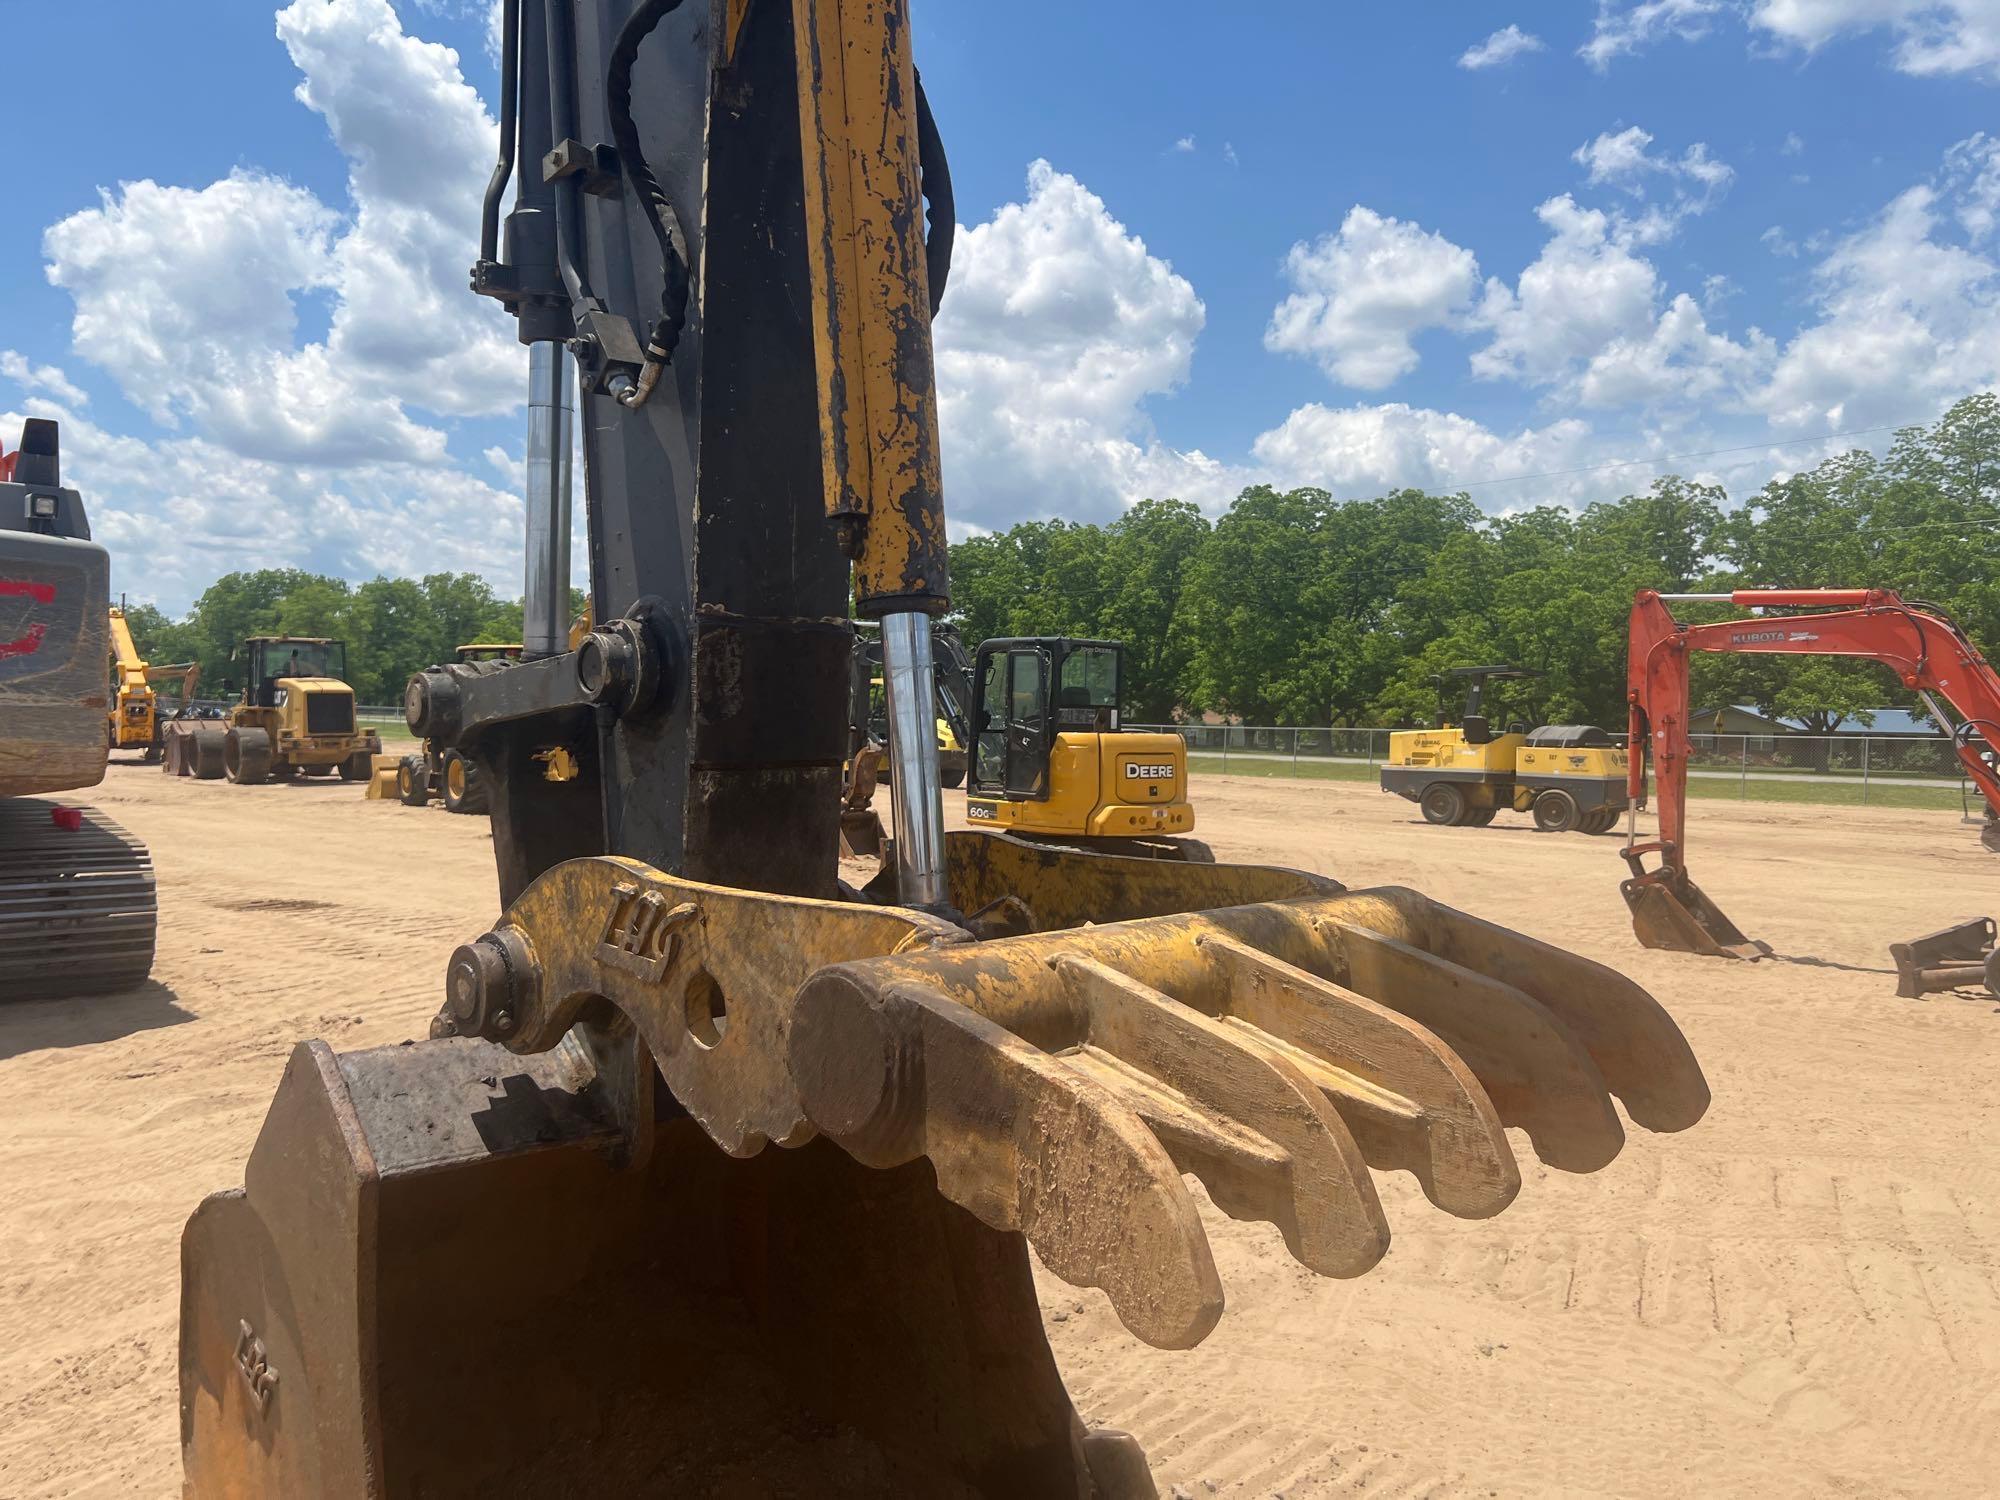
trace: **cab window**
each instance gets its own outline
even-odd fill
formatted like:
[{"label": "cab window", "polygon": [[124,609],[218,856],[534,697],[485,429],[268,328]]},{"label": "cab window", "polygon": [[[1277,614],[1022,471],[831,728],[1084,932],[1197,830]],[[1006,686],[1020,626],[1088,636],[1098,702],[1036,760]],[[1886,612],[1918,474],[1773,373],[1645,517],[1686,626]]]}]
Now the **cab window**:
[{"label": "cab window", "polygon": [[1006,758],[1006,725],[1008,721],[1009,675],[1008,670],[1009,656],[989,656],[982,659],[981,706],[983,722],[975,750],[974,782],[998,786],[1004,781]]},{"label": "cab window", "polygon": [[1058,722],[1064,728],[1111,730],[1117,728],[1119,654],[1114,648],[1088,647],[1072,651],[1062,663],[1057,698]]}]

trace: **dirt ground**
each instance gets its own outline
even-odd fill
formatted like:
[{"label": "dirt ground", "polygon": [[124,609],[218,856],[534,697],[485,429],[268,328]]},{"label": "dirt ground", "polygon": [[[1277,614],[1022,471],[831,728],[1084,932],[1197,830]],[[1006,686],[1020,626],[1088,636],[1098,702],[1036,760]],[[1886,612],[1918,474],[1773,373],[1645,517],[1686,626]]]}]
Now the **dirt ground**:
[{"label": "dirt ground", "polygon": [[[1101,1295],[1041,1280],[1051,1340],[1085,1419],[1136,1432],[1167,1495],[1859,1496],[1991,1494],[2000,1439],[2000,1013],[1983,994],[1897,1000],[1886,944],[2000,907],[2000,865],[1951,814],[1697,803],[1691,851],[1696,875],[1726,912],[1783,956],[1754,966],[1642,951],[1629,936],[1612,839],[1536,835],[1518,818],[1481,830],[1424,827],[1408,804],[1356,785],[1200,779],[1199,826],[1222,858],[1286,862],[1361,884],[1399,882],[1619,967],[1649,987],[1680,1021],[1705,1067],[1716,1101],[1704,1122],[1678,1137],[1635,1133],[1618,1161],[1588,1178],[1548,1172],[1516,1134],[1526,1184],[1516,1205],[1494,1221],[1461,1223],[1433,1211],[1407,1177],[1379,1179],[1396,1242],[1377,1271],[1351,1283],[1321,1280],[1291,1261],[1274,1231],[1207,1215],[1230,1306],[1215,1334],[1193,1352],[1155,1352],[1124,1334]],[[163,918],[153,981],[109,1000],[0,1004],[0,1496],[162,1496],[180,1484],[174,1381],[179,1228],[202,1194],[234,1183],[293,1041],[315,1035],[348,1049],[424,1035],[450,949],[492,918],[495,894],[485,821],[361,801],[357,787],[319,784],[242,789],[117,765],[93,799],[153,846]]]}]

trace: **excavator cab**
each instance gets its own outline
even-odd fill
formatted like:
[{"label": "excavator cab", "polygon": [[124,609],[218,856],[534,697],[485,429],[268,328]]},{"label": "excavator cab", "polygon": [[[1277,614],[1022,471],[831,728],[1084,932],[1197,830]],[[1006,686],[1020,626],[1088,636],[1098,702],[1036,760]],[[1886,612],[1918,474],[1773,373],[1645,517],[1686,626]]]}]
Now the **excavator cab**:
[{"label": "excavator cab", "polygon": [[1194,827],[1184,743],[1178,735],[1126,731],[1121,723],[1123,647],[1117,642],[1056,637],[990,639],[978,648],[972,673],[970,733],[973,747],[967,802],[967,818],[1029,838],[1060,840],[1078,847],[1205,858],[1206,848],[1182,837]]},{"label": "excavator cab", "polygon": [[[570,379],[580,397],[595,626],[571,649],[483,674],[441,665],[411,679],[405,713],[415,732],[474,757],[490,790],[496,906],[450,957],[428,1038],[348,1055],[309,1041],[294,1052],[238,1187],[201,1204],[182,1238],[181,1426],[188,1495],[1149,1496],[1153,1485],[1131,1437],[1087,1429],[1065,1391],[1042,1329],[1028,1251],[1070,1285],[1099,1288],[1133,1334],[1163,1348],[1199,1343],[1223,1312],[1216,1263],[1186,1173],[1229,1215],[1272,1223],[1300,1264],[1331,1277],[1364,1274],[1389,1243],[1375,1171],[1409,1171],[1445,1213],[1489,1217],[1522,1186],[1509,1125],[1560,1170],[1603,1168],[1624,1139],[1615,1093],[1638,1125],[1681,1130],[1701,1116],[1707,1091],[1680,1031],[1644,990],[1596,964],[1394,887],[1359,892],[1302,871],[1114,856],[978,827],[946,833],[935,756],[894,756],[895,865],[863,893],[839,879],[837,794],[849,734],[854,611],[879,623],[891,739],[925,743],[937,718],[934,621],[950,602],[929,320],[947,283],[954,216],[941,137],[916,72],[901,0],[750,0],[712,8],[657,0],[502,0],[501,155],[486,197],[473,287],[502,301],[529,347],[528,535],[563,538]],[[1125,763],[1169,761],[1117,728],[1117,653],[1083,642],[994,654],[1007,724],[1034,742],[1001,767],[999,805],[1039,807],[1031,783],[1060,787],[1067,744],[1098,757],[1090,795],[1145,817],[1171,801]],[[525,638],[558,628],[567,575],[531,554]],[[575,776],[543,776],[550,744],[573,748]]]}]

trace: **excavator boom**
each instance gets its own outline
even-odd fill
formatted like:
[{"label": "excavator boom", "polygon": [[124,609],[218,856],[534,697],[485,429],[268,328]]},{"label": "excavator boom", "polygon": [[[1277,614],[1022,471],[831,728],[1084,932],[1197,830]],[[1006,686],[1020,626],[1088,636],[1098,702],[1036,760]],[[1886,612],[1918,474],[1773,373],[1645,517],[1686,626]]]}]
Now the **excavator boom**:
[{"label": "excavator boom", "polygon": [[[1768,946],[1747,938],[1688,877],[1686,831],[1691,655],[1697,652],[1836,656],[1878,662],[1892,670],[1903,688],[1919,696],[1941,726],[1951,727],[1956,757],[1987,801],[1989,831],[2000,816],[2000,677],[1955,622],[1938,607],[1904,599],[1894,591],[1866,589],[1766,590],[1674,595],[1641,590],[1634,599],[1628,631],[1629,793],[1633,807],[1644,801],[1650,768],[1657,801],[1658,837],[1651,842],[1630,838],[1623,852],[1632,873],[1622,886],[1641,942],[1649,947],[1755,959],[1769,952]],[[1785,612],[1698,625],[1678,622],[1668,606],[1676,602],[1727,603],[1741,609]],[[1659,857],[1654,869],[1644,867],[1647,854]]]},{"label": "excavator boom", "polygon": [[[947,282],[953,214],[941,136],[915,71],[904,0],[503,0],[499,153],[472,283],[516,315],[539,408],[560,410],[573,372],[581,412],[593,628],[571,648],[484,672],[446,663],[411,679],[405,713],[418,735],[473,758],[490,790],[498,912],[452,955],[428,1040],[352,1055],[305,1043],[293,1054],[239,1188],[205,1201],[184,1234],[180,1410],[189,1494],[1150,1496],[1146,1464],[1131,1438],[1083,1428],[1042,1332],[1027,1251],[1075,1285],[1101,1287],[1129,1329],[1165,1347],[1198,1342],[1223,1309],[1215,1263],[1185,1173],[1227,1214],[1275,1223],[1294,1257],[1323,1275],[1361,1275],[1388,1246],[1374,1171],[1410,1171],[1442,1210],[1471,1219],[1501,1211],[1522,1183],[1508,1125],[1560,1170],[1602,1168],[1623,1143],[1616,1095],[1638,1125],[1676,1131],[1701,1117],[1708,1090],[1680,1032],[1649,995],[1610,970],[1395,888],[1360,892],[1293,870],[1121,858],[943,828],[934,755],[895,756],[896,878],[856,892],[837,873],[854,606],[880,625],[893,742],[928,745],[935,734],[930,620],[949,605],[930,317]],[[530,486],[563,467],[533,449]]]}]

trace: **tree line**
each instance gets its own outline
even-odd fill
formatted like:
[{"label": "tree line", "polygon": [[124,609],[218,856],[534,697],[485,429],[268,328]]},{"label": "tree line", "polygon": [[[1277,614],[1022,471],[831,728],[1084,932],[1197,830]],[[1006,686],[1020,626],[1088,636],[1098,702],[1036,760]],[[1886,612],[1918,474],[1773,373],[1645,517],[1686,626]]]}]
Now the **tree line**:
[{"label": "tree line", "polygon": [[197,660],[202,667],[200,697],[231,697],[243,678],[236,652],[247,636],[282,635],[337,638],[346,642],[349,681],[361,703],[399,705],[409,675],[425,666],[452,659],[459,644],[520,642],[522,634],[521,602],[499,599],[484,578],[468,573],[438,573],[417,580],[380,577],[360,584],[292,568],[227,573],[208,587],[182,619],[172,619],[150,603],[127,607],[127,619],[141,653],[153,664]]},{"label": "tree line", "polygon": [[[952,547],[953,600],[967,639],[1044,634],[1110,637],[1127,643],[1125,704],[1132,720],[1151,723],[1208,712],[1258,724],[1389,726],[1429,723],[1458,707],[1449,667],[1506,664],[1546,674],[1489,691],[1490,717],[1624,725],[1626,617],[1636,589],[1710,593],[1749,587],[1885,587],[1947,607],[1981,647],[2000,649],[2000,399],[1986,393],[1957,402],[1933,427],[1901,430],[1882,456],[1855,450],[1766,485],[1734,507],[1722,488],[1675,477],[1578,511],[1549,505],[1490,517],[1465,496],[1399,490],[1375,499],[1340,501],[1321,488],[1249,488],[1214,522],[1181,500],[1145,500],[1106,526],[1038,520]],[[1911,699],[1884,667],[1812,657],[1697,656],[1695,705],[1747,704],[1825,733]],[[1678,606],[1689,622],[1729,617],[1728,606]]]},{"label": "tree line", "polygon": [[[1448,703],[1449,667],[1506,664],[1545,674],[1495,689],[1491,717],[1623,725],[1626,615],[1635,589],[1713,593],[1739,587],[1886,587],[1947,607],[1977,643],[2000,649],[2000,398],[1984,393],[1959,402],[1932,427],[1901,430],[1882,456],[1855,450],[1768,484],[1734,507],[1721,487],[1668,476],[1639,493],[1573,510],[1547,505],[1489,517],[1465,495],[1402,490],[1367,500],[1337,500],[1326,489],[1250,487],[1213,521],[1180,499],[1146,499],[1106,525],[1037,520],[952,545],[953,614],[967,640],[1056,633],[1125,642],[1127,714],[1142,723],[1213,713],[1246,722],[1282,725],[1403,725],[1434,722]],[[408,675],[471,642],[520,640],[521,608],[471,573],[360,583],[290,569],[232,573],[214,582],[179,621],[143,604],[128,613],[150,661],[200,659],[208,692],[234,680],[229,655],[250,634],[335,636],[348,641],[350,679],[363,702],[398,703]],[[1884,668],[1823,658],[1719,657],[1695,659],[1697,705],[1744,703],[1824,732],[1910,698]],[[1681,606],[1690,621],[1727,616],[1727,607]]]}]

